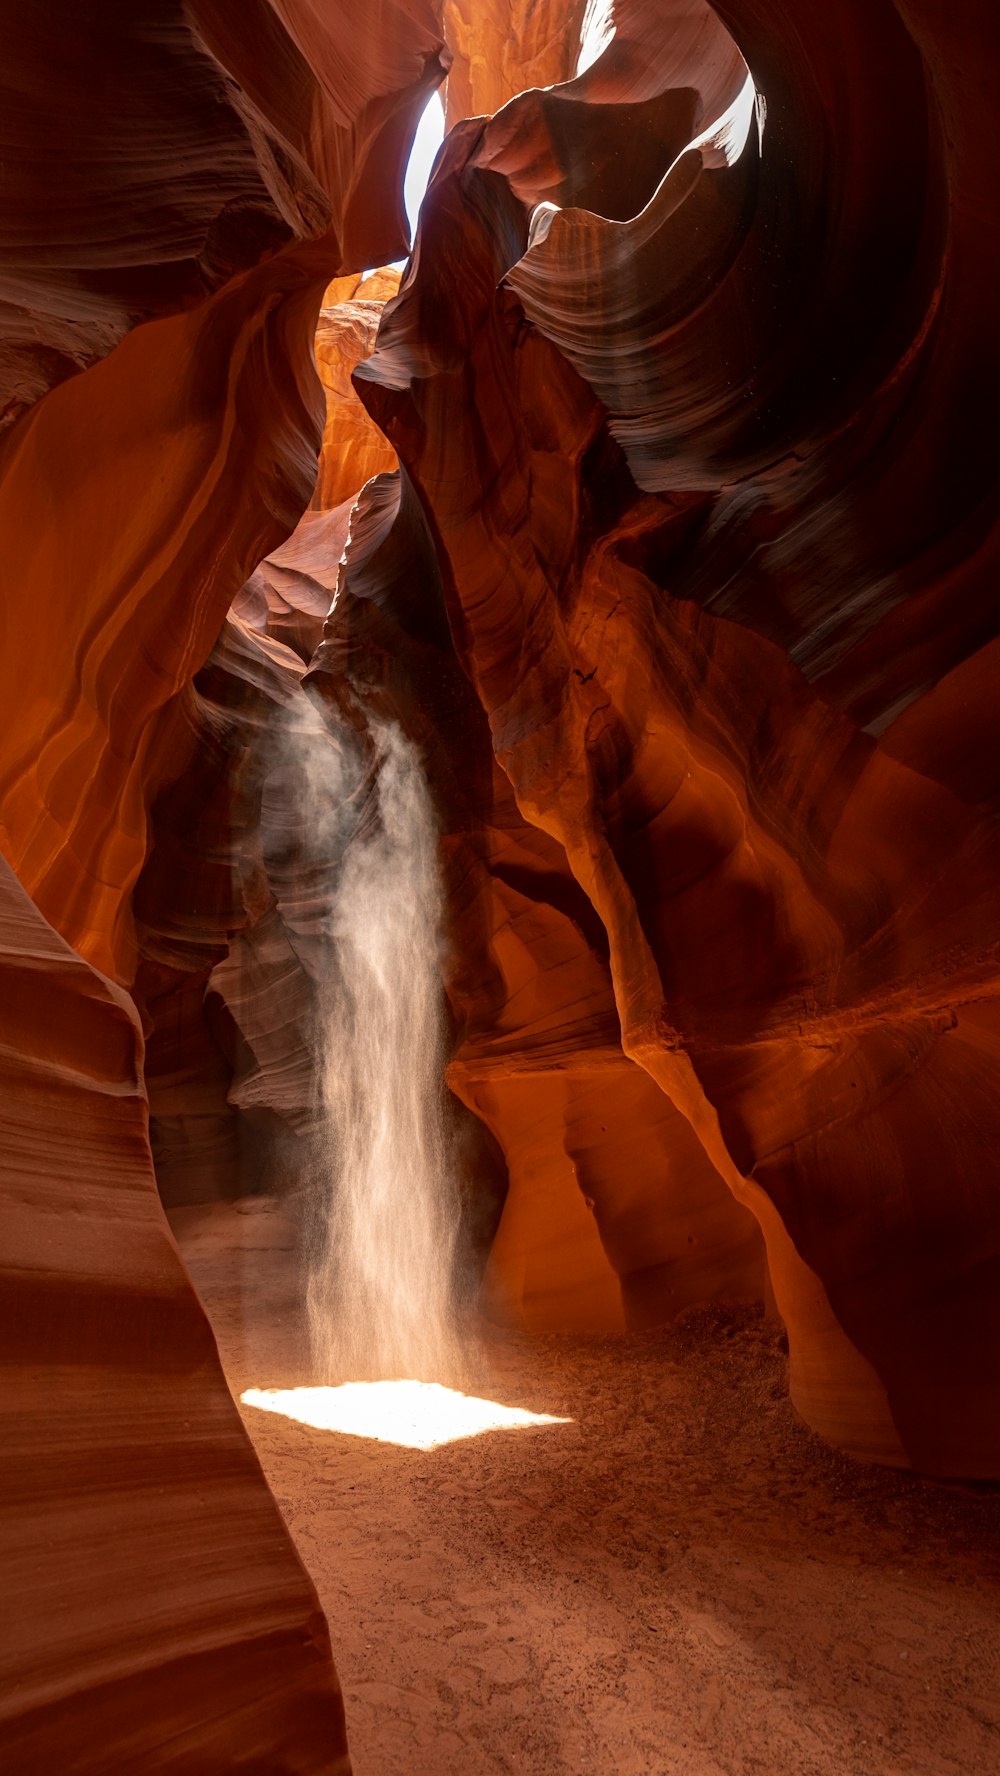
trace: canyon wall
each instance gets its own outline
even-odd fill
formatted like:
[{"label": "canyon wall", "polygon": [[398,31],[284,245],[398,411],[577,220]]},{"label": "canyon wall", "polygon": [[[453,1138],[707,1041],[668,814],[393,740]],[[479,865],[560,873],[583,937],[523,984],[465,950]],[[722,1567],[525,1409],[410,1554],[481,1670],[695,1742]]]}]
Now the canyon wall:
[{"label": "canyon wall", "polygon": [[[347,1770],[342,1712],[324,1624],[239,1423],[155,1192],[175,1204],[282,1187],[308,1167],[328,859],[304,825],[294,762],[370,711],[390,713],[421,746],[441,828],[456,1142],[463,1158],[467,1269],[491,1315],[533,1329],[645,1327],[703,1301],[774,1299],[789,1331],[792,1397],[810,1425],[851,1453],[944,1475],[997,1476],[1000,1267],[995,686],[999,482],[990,426],[1000,370],[992,308],[1000,250],[991,86],[1000,30],[986,1],[619,0],[603,33],[600,7],[395,0],[371,14],[297,0],[36,9],[23,0],[10,18],[3,128],[8,179],[0,294],[3,747],[0,751],[5,1147],[9,1514],[0,1555],[21,1611],[8,1627],[0,1747],[24,1769]],[[383,268],[405,251],[402,168],[421,107],[447,74],[448,136],[403,280]]]},{"label": "canyon wall", "polygon": [[[415,487],[434,537],[451,629],[522,815],[559,846],[605,929],[623,1052],[659,1087],[684,1134],[658,1191],[702,1201],[695,1174],[721,1178],[762,1227],[776,1299],[790,1334],[793,1397],[809,1423],[852,1452],[943,1473],[997,1472],[998,1232],[996,1047],[997,850],[990,745],[998,479],[990,447],[965,468],[964,445],[992,405],[997,355],[987,311],[996,255],[996,204],[983,187],[990,128],[987,86],[973,72],[997,40],[981,6],[839,6],[833,15],[759,5],[720,7],[764,97],[715,128],[741,90],[741,65],[709,19],[693,60],[687,34],[672,40],[660,8],[618,5],[616,44],[568,89],[517,99],[494,119],[453,129],[423,210],[415,263],[354,381]],[[621,109],[637,128],[631,164],[599,149],[622,132]],[[569,151],[563,124],[581,102],[590,153]]]},{"label": "canyon wall", "polygon": [[0,1566],[7,1603],[0,1632],[0,1755],[12,1773],[258,1769],[349,1774],[342,1705],[332,1668],[328,1629],[222,1378],[213,1337],[162,1215],[149,1151],[141,1028],[129,994],[96,972],[44,921],[6,864],[0,865],[0,1059],[4,1096],[4,1137],[0,1166],[4,1245],[0,1276],[4,1389]]},{"label": "canyon wall", "polygon": [[[7,1580],[0,1743],[4,1765],[26,1771],[189,1770],[348,1771],[343,1712],[324,1621],[228,1394],[210,1331],[161,1213],[150,1148],[143,1004],[168,1163],[194,1114],[197,1164],[232,1157],[230,1066],[201,1030],[201,995],[212,964],[226,958],[242,900],[218,855],[200,879],[184,865],[214,807],[240,850],[253,793],[220,792],[220,755],[237,747],[213,708],[231,701],[245,729],[294,690],[296,655],[233,629],[225,682],[194,688],[235,597],[264,555],[288,538],[313,490],[324,409],[312,346],[325,286],[406,249],[401,175],[420,110],[448,67],[437,11],[420,0],[392,0],[367,22],[352,7],[295,0],[125,6],[15,5],[9,12],[2,77],[5,190],[0,271],[0,516],[4,537],[0,677],[6,722],[0,758],[5,1214],[3,1354],[7,1372],[1,1560]],[[197,787],[188,825],[169,795],[185,772]],[[150,809],[169,809],[155,863]],[[161,868],[174,840],[172,890]],[[284,1006],[272,1042],[294,1021]]]}]

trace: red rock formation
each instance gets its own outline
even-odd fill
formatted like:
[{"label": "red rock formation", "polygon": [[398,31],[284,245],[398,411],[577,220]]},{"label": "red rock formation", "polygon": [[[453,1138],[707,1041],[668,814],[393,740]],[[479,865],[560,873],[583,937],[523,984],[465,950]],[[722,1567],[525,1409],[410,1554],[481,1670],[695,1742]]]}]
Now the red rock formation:
[{"label": "red rock formation", "polygon": [[[136,8],[120,8],[114,52],[68,7],[64,31],[22,6],[6,71],[19,100],[5,114],[22,134],[9,145],[18,180],[10,215],[21,220],[32,277],[12,278],[12,301],[34,301],[44,316],[24,345],[24,315],[8,316],[15,340],[9,412],[40,385],[40,363],[58,379],[80,362],[93,366],[57,387],[10,432],[0,469],[0,515],[18,567],[7,608],[29,601],[46,612],[45,628],[26,629],[3,651],[0,684],[14,734],[0,768],[0,823],[5,851],[40,908],[97,967],[126,981],[135,960],[126,898],[143,860],[152,720],[208,655],[231,601],[259,560],[291,531],[314,483],[318,418],[312,339],[320,297],[332,274],[389,259],[406,238],[400,198],[392,201],[422,97],[442,76],[432,8],[414,0],[368,26],[353,20],[349,66],[338,47],[349,24],[298,1],[278,13],[257,0],[236,25],[226,7],[209,3],[149,20]],[[46,208],[47,156],[66,124],[61,109],[72,91],[75,130],[89,152],[71,157],[79,189],[58,188],[73,220],[65,234]],[[26,100],[44,67],[52,115]],[[152,205],[147,193],[176,172],[168,204]],[[65,241],[59,251],[41,252],[37,229]],[[47,67],[53,39],[62,45],[57,70]]]},{"label": "red rock formation", "polygon": [[0,1164],[4,1240],[0,1279],[0,1346],[4,1367],[4,1433],[0,1454],[4,1515],[0,1567],[7,1603],[0,1632],[0,1762],[10,1771],[231,1770],[235,1762],[275,1772],[348,1772],[342,1706],[332,1673],[327,1627],[226,1390],[212,1335],[162,1216],[147,1139],[142,1036],[129,995],[89,967],[42,919],[4,862],[0,862],[0,1017],[5,1129]]},{"label": "red rock formation", "polygon": [[311,505],[326,511],[354,498],[365,481],[396,466],[395,455],[369,417],[349,380],[357,364],[372,353],[384,303],[398,292],[399,273],[390,268],[359,283],[356,292],[330,300],[337,286],[327,291],[316,335],[316,358],[326,395],[327,409],[319,471]]},{"label": "red rock formation", "polygon": [[354,493],[330,511],[310,510],[304,514],[292,536],[264,559],[240,590],[231,607],[232,614],[256,632],[282,642],[308,663],[320,640],[336,581],[337,565],[347,542]]},{"label": "red rock formation", "polygon": [[[996,373],[983,312],[996,250],[975,150],[991,127],[980,89],[963,103],[976,9],[844,5],[830,15],[759,4],[722,8],[767,98],[767,126],[734,163],[724,141],[661,160],[662,181],[591,202],[578,174],[569,209],[541,212],[527,256],[525,200],[558,195],[551,98],[518,100],[493,123],[456,129],[424,208],[415,270],[385,314],[375,355],[356,372],[357,386],[415,482],[438,545],[451,625],[522,811],[557,840],[605,925],[624,1048],[666,1092],[702,1158],[759,1217],[791,1343],[793,1395],[809,1422],[851,1450],[940,1472],[996,1473],[997,1221],[992,1187],[999,1106],[986,1058],[994,1038],[997,854],[981,766],[964,780],[952,723],[960,702],[965,736],[985,733],[991,606],[982,596],[997,534],[997,472],[989,452],[962,476],[948,469],[949,439],[969,430],[973,386],[987,399]],[[677,69],[662,12],[619,6],[649,100],[692,78],[683,40]],[[705,66],[698,127],[707,128],[736,90],[738,67],[718,55]],[[612,131],[622,56],[610,56],[587,128]]]},{"label": "red rock formation", "polygon": [[[215,643],[233,598],[262,557],[285,540],[311,494],[323,411],[312,351],[316,314],[329,279],[391,258],[405,242],[400,185],[408,143],[423,103],[446,69],[434,5],[400,0],[364,20],[349,8],[198,0],[187,5],[12,8],[4,61],[5,254],[0,307],[0,517],[4,530],[0,843],[20,882],[5,882],[5,1066],[9,1067],[5,1356],[20,1368],[8,1391],[13,1498],[1,1545],[12,1606],[3,1657],[3,1762],[19,1769],[347,1770],[342,1712],[323,1619],[231,1405],[208,1328],[166,1229],[152,1182],[141,1032],[128,995],[139,959],[131,894],[147,859],[149,809],[190,763],[187,688]],[[199,1071],[198,992],[213,928],[233,892],[225,868],[215,868],[209,906],[174,904],[158,923],[155,893],[142,910],[172,953],[146,963],[171,1005],[157,1029],[160,1104],[191,1110],[179,1083]],[[283,649],[257,642],[233,672],[276,681]],[[222,1069],[202,1107],[225,1148]]]},{"label": "red rock formation", "polygon": [[[0,516],[5,532],[0,842],[20,881],[3,876],[4,1062],[9,1072],[7,1351],[11,1365],[13,1535],[2,1546],[19,1635],[4,1652],[3,1752],[22,1768],[345,1769],[340,1707],[322,1621],[228,1401],[212,1342],[153,1197],[135,991],[149,1024],[149,1082],[164,1189],[178,1201],[232,1188],[242,1126],[308,1131],[310,998],[322,896],[291,864],[309,845],[287,826],[275,742],[290,708],[327,731],[309,696],[355,726],[384,706],[420,740],[439,804],[452,922],[453,1089],[467,1106],[469,1247],[485,1252],[490,1310],[534,1326],[647,1324],[696,1299],[762,1292],[756,1218],[791,1341],[793,1395],[808,1421],[846,1449],[940,1473],[997,1475],[998,1314],[995,723],[997,473],[985,428],[1000,378],[992,307],[999,253],[989,69],[1000,51],[995,18],[977,1],[617,0],[614,41],[576,81],[538,92],[574,67],[581,9],[446,5],[456,53],[448,103],[498,115],[455,127],[425,207],[418,250],[365,363],[384,292],[356,279],[402,250],[401,170],[416,115],[449,61],[430,0],[394,0],[370,14],[298,0],[184,4],[13,10],[5,68],[6,254],[0,303]],[[287,540],[310,495],[324,417],[311,340],[331,278],[318,352],[332,390],[318,504]],[[762,98],[743,153],[732,116],[750,66]],[[355,386],[388,443],[364,425],[341,372],[356,353]],[[312,661],[344,547],[341,595]]]},{"label": "red rock formation", "polygon": [[365,480],[395,468],[395,454],[369,417],[350,381],[352,370],[372,351],[385,302],[398,292],[400,277],[397,268],[388,267],[365,276],[347,276],[333,281],[325,291],[315,338],[316,359],[325,394],[326,414],[317,475],[311,503],[292,536],[267,556],[240,590],[231,608],[253,628],[293,647],[307,663],[322,638],[322,628],[335,589],[339,562],[347,541],[352,507]]},{"label": "red rock formation", "polygon": [[494,113],[526,88],[547,87],[570,78],[576,69],[586,0],[473,0],[444,0],[444,28],[452,59],[446,90],[446,129],[467,117]]},{"label": "red rock formation", "polygon": [[3,73],[6,183],[0,325],[7,422],[56,382],[102,357],[139,321],[190,308],[266,257],[297,241],[327,238],[326,277],[390,261],[406,239],[400,176],[423,88],[429,91],[441,79],[438,18],[431,0],[394,0],[365,19],[343,1],[320,10],[309,0],[249,0],[235,12],[222,0],[113,3],[98,23],[66,0],[57,0],[43,15],[26,0],[17,0],[9,14]]},{"label": "red rock formation", "polygon": [[[322,852],[297,766],[308,746],[315,755],[328,740],[324,725],[301,688],[303,663],[287,649],[230,617],[205,667],[175,704],[170,748],[176,775],[152,811],[152,848],[132,898],[141,958],[134,990],[150,1031],[145,1069],[158,1183],[167,1204],[241,1195],[275,1171],[271,1142],[290,1130],[305,1135],[313,1128],[315,1017],[313,982],[323,971],[322,935],[334,859]],[[304,1168],[288,1164],[292,1180]]]}]

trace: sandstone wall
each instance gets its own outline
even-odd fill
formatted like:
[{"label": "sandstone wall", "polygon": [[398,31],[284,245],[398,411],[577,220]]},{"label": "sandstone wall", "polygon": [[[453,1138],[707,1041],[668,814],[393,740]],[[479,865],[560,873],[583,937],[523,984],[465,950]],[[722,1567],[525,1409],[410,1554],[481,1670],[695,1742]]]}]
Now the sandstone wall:
[{"label": "sandstone wall", "polygon": [[[317,312],[330,279],[391,258],[405,247],[401,178],[414,125],[448,63],[434,5],[401,0],[364,19],[349,5],[314,9],[307,0],[34,6],[8,8],[1,103],[5,189],[0,276],[0,523],[3,527],[0,790],[3,885],[4,1250],[5,1500],[0,1553],[6,1580],[0,1762],[23,1771],[348,1771],[343,1714],[324,1621],[230,1400],[208,1326],[167,1229],[152,1179],[143,1034],[131,994],[140,960],[133,892],[151,849],[149,816],[220,724],[192,688],[250,571],[291,533],[312,492],[324,407],[312,351]],[[147,891],[142,928],[160,944],[154,987],[174,997],[159,1030],[155,1088],[168,1104],[183,1075],[196,1080],[225,1147],[225,1078],[206,1065],[196,998],[233,885],[213,858],[206,905]],[[257,711],[281,678],[281,662],[255,642],[229,655],[230,680],[262,679]],[[219,787],[210,743],[199,784]],[[193,876],[176,852],[177,888],[187,894]],[[182,855],[192,837],[175,817],[171,832]],[[237,842],[240,807],[224,812]]]},{"label": "sandstone wall", "polygon": [[[947,1473],[997,1471],[996,1033],[997,853],[988,766],[998,481],[992,449],[960,472],[962,441],[992,407],[997,358],[986,308],[996,253],[995,201],[984,192],[990,101],[971,70],[997,43],[980,6],[854,6],[778,9],[761,3],[721,8],[767,102],[750,115],[746,151],[712,123],[740,88],[739,68],[722,52],[691,62],[659,9],[619,6],[622,41],[563,96],[526,94],[491,122],[456,127],[424,209],[416,270],[384,315],[375,354],[355,372],[357,385],[413,481],[435,536],[452,630],[523,815],[558,843],[605,927],[624,1052],[662,1088],[706,1164],[758,1218],[791,1343],[793,1397],[811,1424],[853,1452]],[[610,194],[600,157],[566,154],[552,121],[558,105],[582,98],[597,139],[636,100],[658,107],[640,181],[626,162]],[[708,131],[674,160],[664,119]]]}]

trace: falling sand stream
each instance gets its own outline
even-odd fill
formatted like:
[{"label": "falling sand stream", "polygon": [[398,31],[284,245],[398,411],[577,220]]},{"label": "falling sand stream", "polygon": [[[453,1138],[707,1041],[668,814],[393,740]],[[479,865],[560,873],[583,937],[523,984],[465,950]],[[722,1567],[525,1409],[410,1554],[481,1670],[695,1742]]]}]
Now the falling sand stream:
[{"label": "falling sand stream", "polygon": [[413,1379],[439,1383],[459,1372],[460,1356],[453,1305],[453,1268],[458,1219],[458,1198],[443,1115],[444,1013],[438,950],[442,908],[434,813],[416,750],[395,724],[375,723],[368,730],[378,758],[375,818],[354,831],[339,877],[331,923],[336,963],[324,990],[319,1064],[326,1147],[308,1282],[308,1308],[316,1374],[326,1380]]}]

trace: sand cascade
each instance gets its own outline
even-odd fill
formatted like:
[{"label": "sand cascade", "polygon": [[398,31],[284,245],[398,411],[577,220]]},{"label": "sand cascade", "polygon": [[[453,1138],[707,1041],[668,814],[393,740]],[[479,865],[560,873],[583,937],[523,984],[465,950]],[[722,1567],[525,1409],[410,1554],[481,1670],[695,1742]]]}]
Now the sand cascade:
[{"label": "sand cascade", "polygon": [[442,904],[434,813],[417,751],[395,724],[377,722],[368,731],[378,759],[373,817],[361,819],[347,847],[335,894],[330,927],[336,964],[324,994],[319,1071],[322,1096],[325,1153],[308,1288],[308,1303],[316,1374],[326,1380],[404,1378],[439,1381],[454,1370],[458,1355],[452,1280],[458,1217],[457,1187],[450,1162],[443,1101],[444,1009],[438,950]]}]

